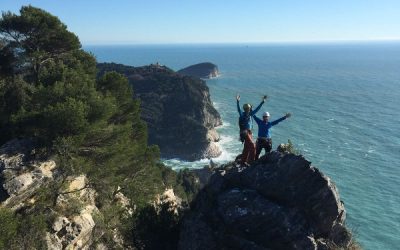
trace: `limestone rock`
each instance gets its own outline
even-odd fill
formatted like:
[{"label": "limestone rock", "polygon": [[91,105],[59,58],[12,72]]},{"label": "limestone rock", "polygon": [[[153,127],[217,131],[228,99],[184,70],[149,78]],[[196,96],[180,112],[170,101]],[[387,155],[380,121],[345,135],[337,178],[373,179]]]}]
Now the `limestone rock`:
[{"label": "limestone rock", "polygon": [[47,233],[46,237],[48,246],[48,249],[89,249],[92,238],[92,231],[95,225],[93,218],[94,213],[98,212],[98,209],[94,206],[88,205],[83,209],[81,210],[80,214],[75,216],[72,218],[63,217],[61,216],[56,219],[53,225],[54,233]]},{"label": "limestone rock", "polygon": [[99,214],[99,210],[95,205],[95,201],[96,191],[88,187],[88,179],[83,175],[73,177],[68,177],[64,188],[58,196],[56,203],[56,209],[59,215],[54,222],[52,227],[53,231],[52,233],[47,233],[46,237],[49,250],[50,249],[88,249],[92,242],[92,232],[95,225],[93,217],[95,214]]},{"label": "limestone rock", "polygon": [[87,205],[94,206],[95,202],[96,193],[94,189],[88,187],[88,181],[85,175],[79,175],[81,176],[72,177],[72,176],[68,177],[66,181],[66,185],[60,193],[57,198],[56,204],[58,208],[62,210],[66,210],[70,209],[70,204],[75,204],[79,205],[83,207]]},{"label": "limestone rock", "polygon": [[53,160],[39,161],[34,160],[32,156],[34,149],[34,143],[30,140],[13,140],[1,146],[0,151],[0,201],[3,205],[13,209],[17,209],[31,203],[29,198],[36,192],[36,190],[53,179],[53,172],[57,166]]},{"label": "limestone rock", "polygon": [[168,189],[166,189],[163,194],[157,196],[154,204],[155,204],[156,207],[158,207],[164,204],[168,203],[170,211],[173,211],[177,215],[182,208],[182,200],[180,197],[176,196],[173,189],[171,188]]},{"label": "limestone rock", "polygon": [[128,198],[121,192],[120,187],[118,187],[118,192],[116,193],[114,198],[117,203],[123,208],[124,208],[128,216],[132,215],[135,209],[135,207],[132,208],[130,203],[131,203],[130,199]]},{"label": "limestone rock", "polygon": [[348,230],[344,227],[345,211],[343,204],[340,200],[336,187],[331,180],[301,156],[276,152],[271,152],[249,167],[240,167],[232,163],[215,170],[208,183],[198,194],[194,201],[192,210],[184,220],[180,237],[179,249],[318,249],[323,246],[325,242],[332,242],[339,246],[345,246],[349,243]]}]

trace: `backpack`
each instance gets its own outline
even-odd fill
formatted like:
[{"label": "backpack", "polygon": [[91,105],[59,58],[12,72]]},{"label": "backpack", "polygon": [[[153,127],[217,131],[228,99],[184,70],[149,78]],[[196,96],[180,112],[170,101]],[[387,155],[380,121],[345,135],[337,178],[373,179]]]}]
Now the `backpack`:
[{"label": "backpack", "polygon": [[243,143],[247,134],[247,125],[250,121],[250,115],[244,116],[246,115],[243,115],[239,117],[239,121],[238,122],[240,130],[240,141]]},{"label": "backpack", "polygon": [[238,122],[240,130],[244,130],[248,128],[246,128],[247,125],[250,121],[250,115],[243,115],[239,117],[239,121]]}]

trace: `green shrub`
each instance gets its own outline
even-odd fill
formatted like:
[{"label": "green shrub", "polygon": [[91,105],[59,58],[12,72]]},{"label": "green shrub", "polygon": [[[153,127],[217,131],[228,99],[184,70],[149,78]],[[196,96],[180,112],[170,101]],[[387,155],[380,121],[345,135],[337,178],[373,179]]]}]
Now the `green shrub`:
[{"label": "green shrub", "polygon": [[301,154],[300,150],[296,149],[294,145],[290,139],[288,139],[288,143],[286,144],[280,144],[277,149],[279,152],[286,153],[291,153],[296,155],[300,155]]},{"label": "green shrub", "polygon": [[16,237],[18,228],[18,222],[14,215],[12,211],[4,208],[0,208],[0,249],[5,249],[11,244],[12,240]]},{"label": "green shrub", "polygon": [[12,211],[4,208],[0,208],[0,249],[46,249],[45,234],[47,226],[44,215],[30,215],[28,214],[24,215],[16,214]]}]

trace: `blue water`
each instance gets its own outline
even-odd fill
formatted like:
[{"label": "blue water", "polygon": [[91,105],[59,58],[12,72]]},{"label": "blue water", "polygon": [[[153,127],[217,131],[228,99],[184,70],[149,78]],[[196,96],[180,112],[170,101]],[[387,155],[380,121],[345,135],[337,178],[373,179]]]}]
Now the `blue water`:
[{"label": "blue water", "polygon": [[[84,48],[90,51],[102,62],[114,62],[137,66],[158,62],[176,70],[196,63],[208,61],[218,64],[221,74],[219,78],[207,81],[213,102],[222,116],[224,123],[218,130],[222,138],[220,144],[223,149],[223,155],[215,160],[221,163],[230,160],[241,151],[242,146],[238,140],[237,121],[237,112],[235,106],[235,97],[238,92],[241,96],[241,103],[251,102],[255,106],[261,99],[262,95],[266,94],[270,97],[262,109],[271,113],[271,119],[279,118],[286,112],[291,112],[294,116],[271,129],[274,147],[290,139],[312,164],[331,177],[338,187],[348,213],[347,222],[364,249],[400,249],[400,125],[400,43],[352,43],[354,44],[252,45],[217,45],[133,46],[88,46]],[[206,164],[206,160],[190,163],[177,160],[165,161],[175,169],[186,167],[198,167]]]}]

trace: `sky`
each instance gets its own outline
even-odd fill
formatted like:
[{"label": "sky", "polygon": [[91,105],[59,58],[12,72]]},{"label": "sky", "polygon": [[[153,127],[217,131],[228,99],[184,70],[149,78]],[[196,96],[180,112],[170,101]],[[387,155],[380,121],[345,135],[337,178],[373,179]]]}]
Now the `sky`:
[{"label": "sky", "polygon": [[135,44],[218,43],[259,43],[348,41],[393,40],[400,40],[400,0],[114,0],[0,0],[0,10],[18,13],[22,5],[30,5],[41,8],[59,17],[61,21],[67,25],[69,30],[77,34],[83,45],[100,44]]}]

